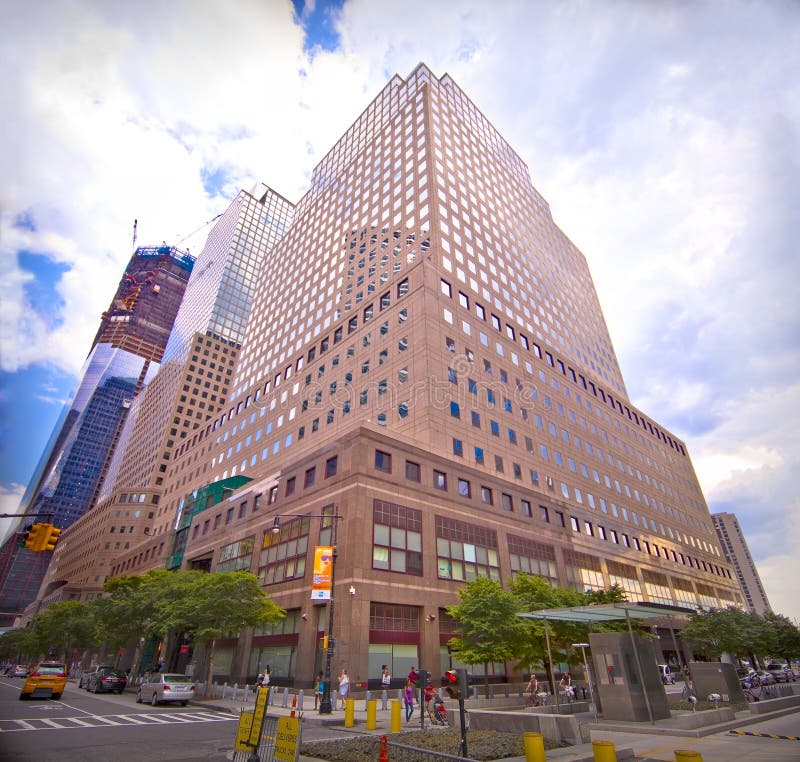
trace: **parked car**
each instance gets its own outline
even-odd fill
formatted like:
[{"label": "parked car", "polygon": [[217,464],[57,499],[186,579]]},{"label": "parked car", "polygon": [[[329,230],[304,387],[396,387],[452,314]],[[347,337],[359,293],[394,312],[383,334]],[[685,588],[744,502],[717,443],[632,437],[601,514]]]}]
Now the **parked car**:
[{"label": "parked car", "polygon": [[11,666],[6,672],[6,675],[10,677],[16,677],[27,678],[29,674],[29,670],[25,666],[21,665]]},{"label": "parked car", "polygon": [[41,662],[27,678],[21,690],[19,698],[23,700],[33,697],[40,697],[60,699],[66,685],[67,677],[66,665],[61,662]]},{"label": "parked car", "polygon": [[671,672],[669,665],[665,664],[658,664],[657,666],[660,674],[661,680],[664,685],[670,685],[675,683],[675,679],[673,674]]},{"label": "parked car", "polygon": [[776,682],[786,682],[795,681],[794,671],[789,668],[788,665],[779,663],[771,663],[766,665],[766,671],[772,675]]},{"label": "parked car", "polygon": [[92,673],[88,678],[86,682],[86,689],[90,692],[96,693],[105,692],[114,692],[121,695],[127,685],[127,677],[124,672],[111,668],[103,668]]},{"label": "parked car", "polygon": [[194,698],[195,690],[195,683],[187,676],[182,674],[164,673],[156,673],[151,675],[147,681],[142,683],[137,690],[136,703],[148,702],[155,706],[161,702],[179,702],[185,707],[189,700]]},{"label": "parked car", "polygon": [[113,665],[95,665],[82,673],[77,686],[82,689],[88,689],[90,680],[99,672],[115,669]]}]

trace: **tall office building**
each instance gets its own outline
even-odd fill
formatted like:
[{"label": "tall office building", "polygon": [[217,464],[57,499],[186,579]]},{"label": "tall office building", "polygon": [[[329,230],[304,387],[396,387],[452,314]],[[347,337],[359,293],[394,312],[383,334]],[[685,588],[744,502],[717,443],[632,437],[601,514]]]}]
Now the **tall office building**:
[{"label": "tall office building", "polygon": [[214,225],[193,270],[171,332],[158,373],[133,402],[94,507],[62,534],[38,596],[42,604],[68,599],[88,599],[101,594],[111,560],[144,542],[164,542],[173,522],[160,503],[164,478],[173,448],[218,414],[226,403],[236,357],[242,342],[256,284],[257,275],[268,252],[291,225],[293,205],[260,182],[249,192],[242,190]]},{"label": "tall office building", "polygon": [[[37,512],[60,528],[70,527],[93,503],[127,412],[134,398],[158,368],[194,263],[194,257],[174,247],[139,247],[131,257],[110,306],[102,315],[101,323],[81,373],[77,390],[66,406],[23,498],[22,505],[27,513]],[[0,609],[4,621],[9,622],[35,598],[52,554],[33,552],[19,548],[12,536],[0,551]],[[37,519],[25,518],[19,525],[28,524]]]},{"label": "tall office building", "polygon": [[[446,645],[455,628],[446,612],[465,582],[481,576],[506,582],[517,572],[537,574],[560,585],[597,589],[619,584],[631,599],[688,606],[737,604],[741,597],[722,553],[684,443],[630,403],[584,256],[554,223],[547,204],[532,186],[526,165],[449,76],[437,78],[422,64],[405,80],[395,76],[317,167],[288,232],[271,252],[261,274],[227,404],[219,415],[174,447],[165,476],[163,508],[178,521],[174,545],[132,550],[113,565],[112,575],[137,574],[156,558],[173,567],[252,571],[287,615],[278,625],[217,642],[214,665],[220,678],[251,679],[266,662],[281,679],[307,684],[321,666],[320,637],[327,629],[328,605],[311,591],[314,546],[335,544],[334,671],[345,667],[356,682],[376,677],[384,663],[398,676],[415,664],[443,670],[454,663]],[[511,665],[492,665],[492,671],[511,671]]]},{"label": "tall office building", "polygon": [[727,561],[733,568],[744,598],[748,611],[762,615],[772,611],[768,598],[741,528],[735,515],[730,513],[720,512],[711,515],[712,521]]}]

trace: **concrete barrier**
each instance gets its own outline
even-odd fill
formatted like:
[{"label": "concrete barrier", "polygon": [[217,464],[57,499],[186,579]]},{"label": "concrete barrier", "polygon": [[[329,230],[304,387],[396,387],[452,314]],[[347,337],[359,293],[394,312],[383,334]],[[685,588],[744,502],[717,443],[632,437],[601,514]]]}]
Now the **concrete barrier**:
[{"label": "concrete barrier", "polygon": [[785,696],[777,698],[763,700],[756,702],[751,702],[748,707],[751,714],[764,714],[772,711],[799,706],[800,706],[800,695],[796,695]]},{"label": "concrete barrier", "polygon": [[[476,709],[469,707],[470,729],[488,729],[522,734],[526,732],[537,732],[550,741],[567,743],[571,745],[577,745],[582,743],[580,728],[576,716],[526,711],[494,711],[487,709]],[[458,710],[448,709],[448,717],[450,725],[458,727]]]},{"label": "concrete barrier", "polygon": [[731,721],[735,719],[735,713],[733,709],[728,707],[724,707],[718,709],[687,713],[682,714],[672,713],[672,721],[679,727],[683,729],[693,729],[709,725],[714,725],[725,722]]}]

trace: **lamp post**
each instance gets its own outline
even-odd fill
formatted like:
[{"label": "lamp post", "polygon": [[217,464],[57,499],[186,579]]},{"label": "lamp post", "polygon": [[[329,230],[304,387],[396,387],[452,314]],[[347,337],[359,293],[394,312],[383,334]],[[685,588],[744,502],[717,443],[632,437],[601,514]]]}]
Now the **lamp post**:
[{"label": "lamp post", "polygon": [[586,654],[586,649],[590,647],[590,644],[586,643],[573,643],[571,647],[581,649],[582,654],[589,687],[590,699],[593,711],[595,724],[598,722],[597,712],[597,708],[593,693],[593,687],[590,668],[589,670]]},{"label": "lamp post", "polygon": [[298,518],[332,519],[332,530],[331,543],[332,547],[331,580],[331,589],[329,601],[327,639],[327,647],[326,651],[323,681],[323,694],[319,706],[319,714],[331,714],[333,709],[331,697],[331,663],[334,650],[333,632],[334,614],[334,592],[337,551],[337,525],[341,517],[339,513],[338,505],[334,503],[332,513],[311,515],[305,514],[279,514],[274,517],[272,532],[276,534],[280,533],[280,516],[290,516]]}]

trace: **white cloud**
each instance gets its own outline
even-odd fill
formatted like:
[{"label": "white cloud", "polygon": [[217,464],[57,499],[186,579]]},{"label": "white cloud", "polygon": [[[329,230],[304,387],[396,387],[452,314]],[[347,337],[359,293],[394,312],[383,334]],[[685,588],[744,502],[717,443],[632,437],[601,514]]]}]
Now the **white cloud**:
[{"label": "white cloud", "polygon": [[[800,69],[800,5],[788,3],[601,4],[407,0],[401,7],[359,0],[347,2],[338,20],[342,49],[305,56],[289,2],[114,3],[66,1],[18,5],[0,31],[0,54],[5,71],[0,96],[15,117],[0,148],[1,265],[8,290],[0,308],[2,361],[8,370],[43,361],[77,372],[103,309],[129,255],[132,220],[139,218],[139,243],[174,242],[219,212],[238,189],[260,178],[293,201],[306,189],[311,169],[389,79],[425,61],[436,74],[450,73],[529,165],[534,184],[550,203],[555,219],[588,258],[632,400],[688,444],[711,508],[738,514],[772,595],[783,567],[765,527],[798,527],[790,479],[797,460],[800,309],[795,238],[800,225],[800,80],[787,74]],[[54,314],[33,314],[22,287],[26,278],[13,257],[22,245],[73,266],[58,286],[64,305]],[[30,213],[39,227],[34,233],[10,227],[19,212]],[[218,172],[225,185],[215,197],[205,192],[202,177]],[[782,612],[800,617],[800,594],[793,595]],[[205,231],[186,243],[199,252]]]}]

